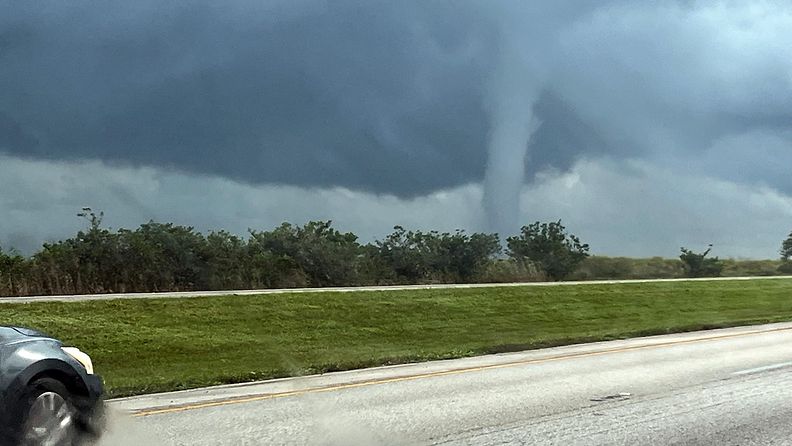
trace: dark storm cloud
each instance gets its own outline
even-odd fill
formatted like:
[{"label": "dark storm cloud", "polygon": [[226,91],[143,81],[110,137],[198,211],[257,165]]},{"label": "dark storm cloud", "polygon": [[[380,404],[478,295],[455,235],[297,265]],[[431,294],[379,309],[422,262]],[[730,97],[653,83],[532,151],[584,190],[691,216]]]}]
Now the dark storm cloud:
[{"label": "dark storm cloud", "polygon": [[[533,87],[542,93],[533,107],[538,126],[525,164],[529,175],[549,166],[564,170],[583,155],[656,156],[674,165],[691,165],[689,158],[719,165],[710,171],[739,180],[761,178],[765,163],[743,168],[718,163],[717,145],[737,134],[784,130],[791,116],[788,63],[776,61],[786,50],[770,48],[756,53],[719,35],[714,39],[704,34],[738,18],[746,30],[766,25],[724,3],[702,16],[697,11],[710,5],[687,2],[651,6],[643,2],[551,2],[373,1],[169,2],[18,2],[0,1],[0,151],[16,156],[55,159],[98,159],[123,164],[164,166],[190,172],[209,173],[254,183],[282,183],[306,186],[338,186],[410,196],[483,179],[487,158],[487,136],[492,123],[487,111],[487,83],[498,68],[497,55],[508,38],[522,57],[545,72]],[[784,137],[772,134],[770,155],[791,161]],[[791,191],[790,176],[777,173],[772,185]],[[747,153],[730,146],[738,160]]]},{"label": "dark storm cloud", "polygon": [[4,114],[0,113],[0,149],[15,150],[21,153],[33,153],[37,144],[37,140],[23,130],[17,121]]},{"label": "dark storm cloud", "polygon": [[[317,185],[339,185],[409,194],[467,181],[480,175],[484,165],[486,121],[480,106],[480,86],[487,55],[481,45],[487,34],[477,18],[447,4],[426,9],[395,7],[393,3],[343,3],[284,6],[252,13],[201,2],[167,6],[147,2],[117,3],[95,3],[76,10],[70,5],[51,3],[44,11],[31,4],[15,5],[29,10],[5,15],[0,93],[0,143],[3,150],[16,155],[57,158],[93,158],[134,163],[176,166],[185,170],[214,173],[249,181]],[[454,20],[435,20],[444,15]]]}]

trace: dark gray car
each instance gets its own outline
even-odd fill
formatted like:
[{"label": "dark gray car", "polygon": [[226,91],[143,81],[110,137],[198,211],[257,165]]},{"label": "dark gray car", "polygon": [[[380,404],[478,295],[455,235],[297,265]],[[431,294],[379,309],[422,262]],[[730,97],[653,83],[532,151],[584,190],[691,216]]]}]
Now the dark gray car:
[{"label": "dark gray car", "polygon": [[77,445],[97,437],[101,431],[103,386],[101,378],[94,373],[91,359],[77,348],[64,346],[61,342],[37,331],[18,327],[0,327],[0,423],[0,445],[48,446]]}]

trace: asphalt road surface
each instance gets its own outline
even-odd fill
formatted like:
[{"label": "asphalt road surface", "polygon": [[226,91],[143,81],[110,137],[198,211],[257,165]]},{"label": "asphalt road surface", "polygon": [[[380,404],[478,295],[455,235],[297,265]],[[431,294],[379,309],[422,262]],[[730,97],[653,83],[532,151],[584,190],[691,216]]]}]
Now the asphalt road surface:
[{"label": "asphalt road surface", "polygon": [[767,325],[607,342],[456,360],[380,368],[123,399],[111,401],[112,423],[102,445],[308,445],[387,445],[412,444],[475,445],[526,444],[590,445],[605,444],[670,444],[755,445],[792,444],[792,324]]}]

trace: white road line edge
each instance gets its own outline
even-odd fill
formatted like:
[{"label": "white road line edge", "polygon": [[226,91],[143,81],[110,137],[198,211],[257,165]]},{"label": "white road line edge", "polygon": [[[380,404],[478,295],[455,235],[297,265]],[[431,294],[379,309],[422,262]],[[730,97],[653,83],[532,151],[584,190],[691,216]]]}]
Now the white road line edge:
[{"label": "white road line edge", "polygon": [[176,298],[226,296],[232,295],[239,296],[276,294],[341,292],[382,291],[400,291],[434,289],[461,289],[507,287],[531,287],[628,284],[690,282],[752,281],[757,280],[792,280],[792,276],[763,276],[749,277],[686,278],[662,279],[593,280],[589,281],[494,283],[401,285],[379,286],[339,287],[238,290],[198,291],[174,292],[131,293],[92,294],[80,295],[27,296],[17,297],[0,297],[0,303],[51,302],[49,301],[74,302],[93,300],[129,299]]},{"label": "white road line edge", "polygon": [[736,376],[756,373],[775,370],[787,367],[792,367],[792,361],[787,362],[775,364],[766,366],[749,369],[743,370],[735,372],[731,374]]}]

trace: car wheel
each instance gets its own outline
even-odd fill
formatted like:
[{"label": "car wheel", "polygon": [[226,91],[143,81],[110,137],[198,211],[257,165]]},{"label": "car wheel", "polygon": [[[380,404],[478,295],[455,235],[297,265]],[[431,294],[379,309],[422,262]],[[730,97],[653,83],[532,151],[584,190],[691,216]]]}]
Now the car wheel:
[{"label": "car wheel", "polygon": [[71,395],[62,383],[50,378],[43,378],[35,381],[29,385],[25,396],[22,400],[21,415],[21,430],[18,437],[21,446],[72,446],[77,436],[77,413],[71,401]]}]

